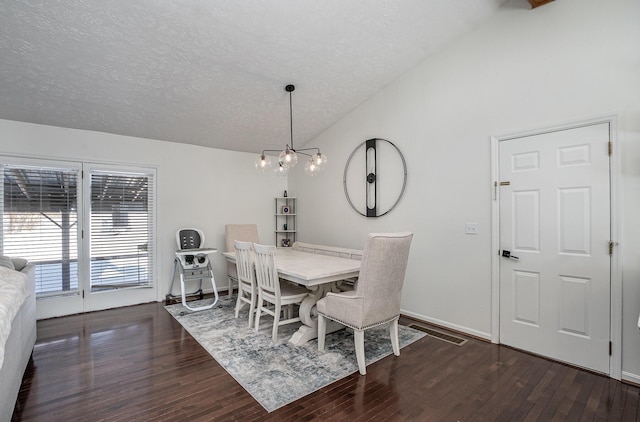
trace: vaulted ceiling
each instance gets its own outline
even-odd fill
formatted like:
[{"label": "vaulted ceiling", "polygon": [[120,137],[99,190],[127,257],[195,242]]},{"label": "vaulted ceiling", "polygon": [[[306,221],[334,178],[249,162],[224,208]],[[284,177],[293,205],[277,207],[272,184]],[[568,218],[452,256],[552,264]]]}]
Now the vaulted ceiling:
[{"label": "vaulted ceiling", "polygon": [[297,85],[293,98],[294,136],[298,147],[328,127],[450,41],[471,30],[498,9],[507,0],[263,0],[259,1],[217,0],[61,0],[53,2],[30,0],[0,1],[0,118],[5,119],[90,130],[256,153],[265,148],[280,149],[289,139],[289,98],[283,87],[290,83]]}]

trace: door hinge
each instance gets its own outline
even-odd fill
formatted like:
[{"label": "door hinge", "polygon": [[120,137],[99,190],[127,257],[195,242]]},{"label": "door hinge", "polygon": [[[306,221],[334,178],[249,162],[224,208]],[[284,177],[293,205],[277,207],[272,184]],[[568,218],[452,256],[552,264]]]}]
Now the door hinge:
[{"label": "door hinge", "polygon": [[609,141],[608,144],[608,155],[611,156],[612,154],[612,152],[613,146],[611,141]]},{"label": "door hinge", "polygon": [[613,355],[612,354],[612,343],[610,340],[609,345],[609,356]]},{"label": "door hinge", "polygon": [[609,243],[609,255],[611,256],[613,255],[613,251],[614,243],[615,242],[611,241]]},{"label": "door hinge", "polygon": [[85,297],[85,292],[86,291],[82,290],[82,296],[83,300]]}]

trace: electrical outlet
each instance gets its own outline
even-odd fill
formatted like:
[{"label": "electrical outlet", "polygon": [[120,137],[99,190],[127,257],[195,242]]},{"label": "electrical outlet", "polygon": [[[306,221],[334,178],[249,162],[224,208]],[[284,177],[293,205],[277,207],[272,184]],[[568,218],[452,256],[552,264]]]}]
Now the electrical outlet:
[{"label": "electrical outlet", "polygon": [[468,222],[467,224],[466,222],[465,232],[466,234],[473,235],[477,235],[478,233],[478,224],[474,222]]}]

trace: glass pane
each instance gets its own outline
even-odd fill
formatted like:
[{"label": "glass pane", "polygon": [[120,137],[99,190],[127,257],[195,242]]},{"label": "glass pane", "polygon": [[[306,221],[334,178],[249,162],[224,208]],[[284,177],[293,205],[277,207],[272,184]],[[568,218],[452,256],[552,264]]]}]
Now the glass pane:
[{"label": "glass pane", "polygon": [[38,296],[42,296],[78,293],[78,274],[77,270],[78,248],[78,169],[32,167],[20,165],[5,165],[1,167],[3,176],[2,227],[2,255],[24,258],[36,265],[36,291]]},{"label": "glass pane", "polygon": [[151,273],[153,252],[152,248],[153,230],[153,199],[151,195],[154,177],[144,174],[129,174],[93,171],[91,175],[91,210],[90,223],[91,237],[91,291],[94,292],[129,287],[152,286]]}]

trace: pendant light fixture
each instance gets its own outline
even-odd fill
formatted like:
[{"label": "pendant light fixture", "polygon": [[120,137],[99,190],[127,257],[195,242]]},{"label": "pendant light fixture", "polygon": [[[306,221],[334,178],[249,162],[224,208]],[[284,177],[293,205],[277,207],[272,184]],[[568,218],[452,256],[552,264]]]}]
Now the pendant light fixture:
[{"label": "pendant light fixture", "polygon": [[[305,164],[305,172],[312,176],[321,171],[326,167],[327,157],[321,153],[319,148],[308,148],[294,149],[293,130],[292,103],[292,93],[295,89],[294,85],[289,84],[284,89],[289,93],[290,107],[290,144],[287,144],[282,151],[276,150],[263,150],[261,154],[255,161],[255,168],[262,172],[272,167],[271,157],[265,154],[268,152],[279,152],[278,161],[274,170],[277,175],[286,176],[291,168],[292,168],[298,163],[298,153],[309,158]],[[313,153],[307,153],[307,151],[316,151]]]}]

